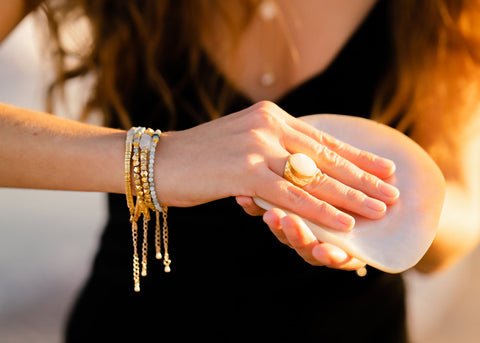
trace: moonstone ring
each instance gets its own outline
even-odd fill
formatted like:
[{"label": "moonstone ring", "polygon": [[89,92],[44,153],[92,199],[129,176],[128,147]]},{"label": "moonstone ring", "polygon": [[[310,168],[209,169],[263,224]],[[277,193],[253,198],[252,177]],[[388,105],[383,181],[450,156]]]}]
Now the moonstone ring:
[{"label": "moonstone ring", "polygon": [[317,174],[321,172],[312,159],[306,155],[301,153],[296,153],[290,155],[287,160],[284,171],[283,177],[287,180],[296,185],[302,187],[311,182]]}]

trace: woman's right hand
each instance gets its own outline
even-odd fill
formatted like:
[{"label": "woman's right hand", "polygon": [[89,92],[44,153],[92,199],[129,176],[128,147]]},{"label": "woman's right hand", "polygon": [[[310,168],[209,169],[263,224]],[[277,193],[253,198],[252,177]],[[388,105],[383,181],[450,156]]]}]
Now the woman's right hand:
[{"label": "woman's right hand", "polygon": [[[313,222],[341,230],[350,230],[354,224],[353,217],[338,209],[344,209],[371,219],[381,218],[385,213],[387,204],[395,203],[399,190],[381,180],[392,175],[395,168],[393,162],[344,143],[291,116],[272,102],[263,101],[243,110],[184,131],[162,133],[155,160],[156,190],[160,203],[169,206],[192,206],[218,199],[233,196],[260,197],[273,204],[297,214]],[[310,185],[300,188],[282,178],[284,167],[289,154],[301,152],[311,157],[322,171]]]}]

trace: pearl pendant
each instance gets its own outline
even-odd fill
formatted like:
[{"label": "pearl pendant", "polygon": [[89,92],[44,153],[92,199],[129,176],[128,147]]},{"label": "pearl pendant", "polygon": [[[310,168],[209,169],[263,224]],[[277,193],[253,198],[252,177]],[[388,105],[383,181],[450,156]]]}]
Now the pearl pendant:
[{"label": "pearl pendant", "polygon": [[271,86],[275,83],[276,79],[275,78],[275,74],[271,72],[266,72],[262,74],[260,80],[260,84],[265,87],[267,87]]},{"label": "pearl pendant", "polygon": [[270,0],[265,0],[260,3],[260,4],[258,8],[261,18],[265,21],[269,21],[275,18],[277,14],[277,8],[274,2]]}]

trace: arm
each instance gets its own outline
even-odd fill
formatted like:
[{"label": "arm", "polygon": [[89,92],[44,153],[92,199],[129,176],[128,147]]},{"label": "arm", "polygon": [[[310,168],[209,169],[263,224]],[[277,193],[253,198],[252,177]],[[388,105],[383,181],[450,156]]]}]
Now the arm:
[{"label": "arm", "polygon": [[[435,240],[425,256],[416,267],[418,271],[426,273],[442,269],[452,265],[474,249],[479,242],[480,234],[480,184],[478,180],[480,173],[480,138],[472,134],[470,140],[465,139],[461,157],[463,176],[463,182],[452,179],[447,179],[445,202]],[[444,170],[448,176],[448,170]]]},{"label": "arm", "polygon": [[7,36],[16,26],[28,13],[28,11],[32,9],[42,1],[38,0],[32,1],[20,0],[10,0],[6,1],[0,1],[0,12],[1,16],[0,21],[0,42],[4,40]]},{"label": "arm", "polygon": [[0,160],[0,186],[5,187],[111,192],[119,193],[123,192],[123,157],[125,133],[121,131],[93,126],[45,114],[0,104]]},{"label": "arm", "polygon": [[[353,212],[376,218],[383,216],[384,211],[375,211],[370,208],[371,202],[395,202],[394,198],[381,193],[382,186],[388,186],[376,176],[369,173],[386,176],[393,172],[393,165],[378,157],[346,145],[292,117],[272,103],[262,102],[244,110],[185,131],[163,133],[157,152],[155,169],[157,194],[161,203],[168,206],[191,206],[226,197],[238,195],[259,196],[316,222],[343,230],[349,230],[353,224],[349,215],[331,205],[347,204]],[[124,131],[92,126],[6,105],[0,105],[0,159],[6,163],[0,163],[0,186],[110,192],[124,193]],[[328,202],[322,200],[284,180],[281,176],[289,151],[302,151],[315,158],[318,165],[337,179],[344,179],[360,185],[358,190],[328,178],[318,187],[331,195]]]},{"label": "arm", "polygon": [[[30,111],[6,105],[0,103],[0,157],[2,161],[0,165],[0,186],[27,188],[122,192],[124,187],[121,182],[121,157],[123,149],[123,132],[95,127],[55,117],[47,114]],[[0,43],[27,14],[41,2],[40,0],[11,0],[0,2]],[[106,178],[105,170],[118,171],[117,177]],[[103,174],[106,179],[101,179]]]}]

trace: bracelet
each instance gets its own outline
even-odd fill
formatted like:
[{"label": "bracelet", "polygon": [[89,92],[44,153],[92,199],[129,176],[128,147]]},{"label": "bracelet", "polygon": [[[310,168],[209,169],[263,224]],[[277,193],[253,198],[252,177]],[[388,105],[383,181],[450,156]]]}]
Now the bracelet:
[{"label": "bracelet", "polygon": [[[140,276],[147,276],[148,232],[150,218],[150,210],[154,210],[156,219],[155,232],[155,237],[156,259],[163,259],[164,269],[167,273],[171,271],[170,266],[171,262],[168,251],[168,232],[167,217],[168,207],[160,205],[155,191],[154,176],[154,167],[156,147],[160,139],[161,131],[159,130],[146,129],[143,127],[135,127],[128,130],[125,145],[125,181],[127,206],[130,213],[130,221],[132,225],[133,259],[133,270],[134,292],[140,292]],[[140,275],[140,262],[138,252],[138,220],[143,214],[143,227],[142,258],[141,262],[142,268]],[[132,174],[133,176],[133,186],[136,192],[136,203],[134,200],[132,190]],[[160,226],[160,213],[162,213],[163,224],[161,233]],[[162,256],[161,249],[162,237],[163,239],[164,255]]]},{"label": "bracelet", "polygon": [[[160,138],[161,131],[157,129],[152,136],[152,141],[151,145],[149,162],[148,167],[148,179],[150,187],[150,193],[153,204],[155,209],[156,217],[155,241],[156,255],[156,259],[160,260],[162,259],[161,246],[161,235],[159,221],[160,223],[160,212],[164,212],[158,201],[154,185],[154,163],[155,157],[156,147]],[[164,225],[164,230],[165,232],[166,220],[166,214],[163,221]],[[164,243],[166,240],[164,237]]]},{"label": "bracelet", "polygon": [[154,164],[156,147],[158,143],[160,138],[161,132],[160,130],[156,130],[152,136],[152,140],[150,154],[148,169],[149,175],[150,191],[151,197],[155,210],[159,212],[162,212],[162,208],[159,203],[157,198],[155,189],[154,184]]},{"label": "bracelet", "polygon": [[126,196],[127,204],[130,214],[131,221],[133,220],[134,210],[135,210],[134,206],[134,202],[131,189],[131,159],[133,142],[133,138],[136,128],[132,127],[127,133],[125,144],[125,178],[124,176],[125,184]]}]

